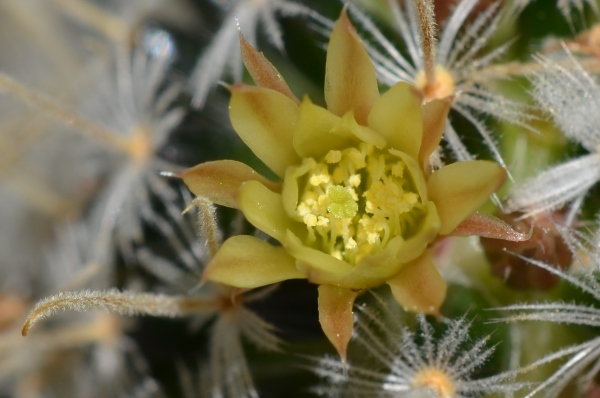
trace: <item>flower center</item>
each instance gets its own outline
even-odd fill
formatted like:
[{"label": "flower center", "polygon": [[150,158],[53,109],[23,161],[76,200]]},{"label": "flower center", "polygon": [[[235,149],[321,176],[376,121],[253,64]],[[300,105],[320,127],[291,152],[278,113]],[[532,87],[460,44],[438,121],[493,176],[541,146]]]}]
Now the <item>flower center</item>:
[{"label": "flower center", "polygon": [[299,193],[300,199],[296,208],[297,215],[307,227],[309,232],[308,243],[314,247],[351,264],[355,264],[366,255],[383,250],[389,240],[399,235],[406,239],[416,231],[426,212],[419,195],[416,191],[410,172],[401,158],[393,154],[379,150],[368,144],[363,143],[357,148],[329,151],[320,163],[308,157],[299,168],[301,180]]}]

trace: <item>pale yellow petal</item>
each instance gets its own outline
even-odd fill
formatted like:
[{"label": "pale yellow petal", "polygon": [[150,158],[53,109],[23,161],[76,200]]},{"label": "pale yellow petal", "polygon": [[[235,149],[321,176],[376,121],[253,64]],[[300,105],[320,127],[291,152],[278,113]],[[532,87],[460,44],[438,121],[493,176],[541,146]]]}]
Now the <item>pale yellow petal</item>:
[{"label": "pale yellow petal", "polygon": [[238,197],[238,201],[241,210],[248,221],[257,228],[283,243],[286,239],[286,234],[288,229],[302,237],[306,236],[306,231],[303,224],[296,222],[289,218],[283,207],[282,198],[280,194],[273,192],[257,181],[250,181],[243,184]]},{"label": "pale yellow petal", "polygon": [[265,56],[251,45],[240,32],[240,43],[242,59],[245,66],[255,83],[259,86],[277,91],[285,95],[297,104],[301,103],[292,92],[284,79],[279,72]]},{"label": "pale yellow petal", "polygon": [[286,174],[283,185],[282,192],[282,197],[283,205],[289,217],[297,221],[302,222],[302,217],[297,214],[296,210],[298,203],[300,191],[299,187],[300,185],[298,180],[304,177],[308,172],[315,165],[315,161],[311,158],[306,158],[300,166],[296,167],[294,166],[290,167],[286,170]]},{"label": "pale yellow petal", "polygon": [[495,163],[488,161],[465,161],[448,165],[433,173],[428,180],[428,187],[429,197],[435,204],[442,223],[440,231],[442,235],[449,234],[464,220],[482,206],[489,197],[493,193],[501,187],[506,177],[506,171]]},{"label": "pale yellow petal", "polygon": [[359,125],[352,112],[347,112],[341,119],[339,124],[332,129],[332,133],[344,137],[352,139],[358,139],[366,143],[371,144],[380,149],[384,148],[388,144],[385,138],[377,133],[372,129],[368,127]]},{"label": "pale yellow petal", "polygon": [[296,151],[301,157],[311,157],[318,159],[325,156],[329,150],[346,148],[352,144],[352,135],[343,136],[334,133],[333,129],[341,122],[340,118],[329,111],[312,103],[308,97],[305,97],[300,106],[299,117],[293,139],[293,144]]},{"label": "pale yellow petal", "polygon": [[389,89],[373,106],[368,118],[368,125],[387,140],[387,146],[406,153],[417,160],[421,144],[423,131],[423,121],[421,115],[421,106],[422,98],[418,91],[411,84],[404,82],[399,82]]},{"label": "pale yellow petal", "polygon": [[428,201],[427,206],[427,214],[417,232],[412,236],[406,240],[399,236],[392,238],[387,244],[384,250],[380,252],[366,256],[360,260],[356,266],[342,278],[335,280],[330,280],[329,283],[335,283],[336,285],[353,289],[365,289],[375,287],[380,285],[396,274],[408,263],[412,262],[423,254],[426,250],[429,244],[437,237],[440,226],[440,221],[433,203]]},{"label": "pale yellow petal", "polygon": [[239,288],[251,289],[291,279],[305,278],[304,274],[296,268],[294,259],[281,247],[277,247],[251,236],[239,235],[228,239],[207,266],[203,275],[203,279]]},{"label": "pale yellow petal", "polygon": [[405,262],[398,258],[398,254],[406,246],[406,241],[400,236],[396,236],[390,240],[384,250],[375,254],[367,255],[343,278],[338,282],[343,286],[355,289],[366,289],[379,286],[398,272]]},{"label": "pale yellow petal", "polygon": [[422,312],[427,314],[438,315],[440,306],[442,305],[445,299],[447,290],[447,284],[440,274],[435,265],[430,254],[426,252],[416,260],[404,266],[394,277],[387,281],[388,284],[396,301],[406,309],[415,312]]},{"label": "pale yellow petal", "polygon": [[422,107],[423,133],[422,142],[418,158],[421,166],[429,159],[427,158],[436,150],[440,143],[446,125],[448,114],[454,97],[450,97],[440,100],[434,100],[427,103]]},{"label": "pale yellow petal", "polygon": [[291,99],[276,91],[259,87],[240,85],[231,86],[230,117],[233,127],[240,137],[257,156],[274,172],[282,178],[287,167],[299,162],[299,158],[293,147],[293,136],[298,116],[298,107]]},{"label": "pale yellow petal", "polygon": [[338,116],[341,116],[352,110],[360,125],[366,125],[368,116],[372,106],[377,100],[379,96],[375,70],[373,65],[353,26],[344,10],[335,25],[330,40],[327,53],[325,83],[325,97],[328,109]]},{"label": "pale yellow petal", "polygon": [[306,274],[307,277],[311,282],[319,284],[334,282],[340,279],[353,269],[351,265],[328,254],[305,245],[301,239],[290,230],[287,234],[286,240],[284,245],[289,254],[297,259],[297,267]]},{"label": "pale yellow petal", "polygon": [[423,173],[421,171],[421,167],[414,158],[403,152],[394,149],[390,149],[389,153],[403,160],[404,163],[410,172],[412,179],[412,183],[414,184],[414,188],[417,192],[421,198],[421,202],[427,202],[429,199],[427,188],[427,184],[424,177]]},{"label": "pale yellow petal", "polygon": [[353,332],[353,304],[359,292],[330,285],[320,285],[318,289],[319,295],[318,301],[319,321],[326,336],[336,349],[342,361],[346,361],[347,351],[347,347]]},{"label": "pale yellow petal", "polygon": [[279,192],[281,189],[281,185],[268,180],[243,163],[231,160],[222,160],[218,161],[206,162],[177,173],[192,192],[197,196],[204,196],[216,204],[235,208],[239,207],[237,198],[241,185],[245,182],[253,180],[258,181],[274,192]]}]

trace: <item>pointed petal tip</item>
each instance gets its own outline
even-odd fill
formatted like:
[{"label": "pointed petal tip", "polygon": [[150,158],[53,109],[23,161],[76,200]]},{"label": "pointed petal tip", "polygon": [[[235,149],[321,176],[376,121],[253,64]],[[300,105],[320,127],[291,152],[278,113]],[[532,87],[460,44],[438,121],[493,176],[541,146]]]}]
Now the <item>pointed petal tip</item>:
[{"label": "pointed petal tip", "polygon": [[325,99],[329,110],[336,115],[341,117],[347,112],[353,110],[360,125],[367,125],[367,118],[372,106],[379,97],[379,90],[374,66],[344,8],[335,24],[331,34],[326,57],[325,90]]},{"label": "pointed petal tip", "polygon": [[356,31],[351,21],[350,20],[348,13],[348,4],[344,4],[338,20],[339,20],[343,27],[349,31],[350,32],[356,33]]},{"label": "pointed petal tip", "polygon": [[170,178],[182,178],[182,176],[181,172],[162,171],[158,173],[160,176]]},{"label": "pointed petal tip", "polygon": [[340,361],[345,368],[347,365],[347,346],[343,351],[337,350],[338,354],[340,358]]},{"label": "pointed petal tip", "polygon": [[243,63],[257,86],[275,90],[288,97],[298,105],[300,102],[290,89],[287,83],[275,66],[265,57],[263,53],[259,51],[246,40],[240,30],[240,45]]},{"label": "pointed petal tip", "polygon": [[242,140],[274,173],[283,178],[287,167],[299,163],[300,159],[293,147],[293,136],[299,113],[298,105],[292,100],[280,92],[269,88],[237,84],[231,87],[231,96],[229,110],[230,120],[234,129]]},{"label": "pointed petal tip", "polygon": [[325,334],[338,353],[342,362],[346,362],[348,345],[353,331],[354,322],[352,309],[355,300],[359,292],[330,285],[320,285],[318,290],[319,292],[318,304],[319,308],[319,321]]},{"label": "pointed petal tip", "polygon": [[478,213],[474,213],[468,217],[451,232],[448,236],[470,236],[475,235],[486,238],[510,241],[515,242],[522,242],[527,241],[532,237],[534,225],[532,222],[528,233],[523,233],[516,230],[509,224],[497,217],[490,215]]}]

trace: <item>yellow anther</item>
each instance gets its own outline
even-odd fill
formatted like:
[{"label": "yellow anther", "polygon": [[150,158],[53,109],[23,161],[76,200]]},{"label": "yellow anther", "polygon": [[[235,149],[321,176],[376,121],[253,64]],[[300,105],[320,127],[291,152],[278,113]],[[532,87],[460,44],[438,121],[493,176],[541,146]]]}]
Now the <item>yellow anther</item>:
[{"label": "yellow anther", "polygon": [[325,217],[321,216],[319,216],[317,222],[317,226],[323,227],[327,227],[329,224],[329,219]]},{"label": "yellow anther", "polygon": [[347,250],[353,250],[357,248],[357,243],[351,236],[346,243],[345,248]]},{"label": "yellow anther", "polygon": [[303,219],[303,221],[307,226],[311,227],[315,227],[317,224],[317,217],[313,214],[306,214]]},{"label": "yellow anther", "polygon": [[404,166],[403,163],[398,162],[392,166],[392,175],[399,178],[403,177],[404,170]]},{"label": "yellow anther", "polygon": [[365,156],[360,152],[356,150],[351,150],[348,155],[349,158],[353,164],[356,169],[360,169],[366,167]]},{"label": "yellow anther", "polygon": [[325,157],[325,161],[330,164],[338,163],[341,159],[342,156],[340,151],[336,150],[330,150]]},{"label": "yellow anther", "polygon": [[317,174],[319,175],[314,175],[310,177],[309,181],[311,185],[316,186],[318,186],[322,184],[326,184],[329,182],[330,176],[327,174]]},{"label": "yellow anther", "polygon": [[361,181],[361,176],[358,174],[354,174],[350,176],[348,180],[349,185],[353,187],[357,187],[360,185]]}]

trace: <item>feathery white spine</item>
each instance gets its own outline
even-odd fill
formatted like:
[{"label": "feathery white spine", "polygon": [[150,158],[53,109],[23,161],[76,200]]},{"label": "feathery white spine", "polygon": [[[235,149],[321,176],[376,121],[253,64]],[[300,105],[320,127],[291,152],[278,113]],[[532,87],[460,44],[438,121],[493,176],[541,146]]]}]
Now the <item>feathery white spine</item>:
[{"label": "feathery white spine", "polygon": [[[524,370],[533,369],[562,358],[569,357],[553,374],[529,393],[526,398],[531,397],[543,391],[545,397],[553,398],[558,396],[569,382],[579,376],[580,385],[587,385],[600,370],[600,336],[586,342],[558,350],[526,366]],[[600,311],[597,307],[558,302],[553,303],[521,304],[498,308],[499,310],[515,314],[492,320],[496,322],[541,321],[569,324],[587,325],[594,327],[600,327]],[[591,269],[598,270],[600,259],[598,255],[598,246],[594,245],[597,236],[586,236],[581,233],[563,226],[558,226],[559,231],[576,258],[582,262],[592,262]],[[600,286],[594,273],[584,274],[583,279],[572,275],[543,262],[519,256],[521,259],[560,277],[600,301]]]},{"label": "feathery white spine", "polygon": [[264,30],[270,43],[280,52],[284,51],[281,28],[277,20],[278,14],[286,16],[306,16],[323,25],[328,25],[328,21],[309,8],[287,0],[269,0],[259,1],[235,0],[232,9],[227,13],[221,26],[216,34],[199,59],[192,73],[190,80],[194,94],[192,103],[194,107],[201,108],[205,105],[208,96],[219,80],[229,72],[236,83],[241,81],[243,70],[239,47],[238,29],[243,29],[246,38],[255,48],[258,29]]},{"label": "feathery white spine", "polygon": [[512,189],[506,207],[506,212],[523,211],[528,217],[550,210],[558,208],[570,201],[575,199],[584,194],[596,183],[600,180],[600,154],[594,153],[555,166],[537,175]]},{"label": "feathery white spine", "polygon": [[152,294],[125,292],[120,292],[115,289],[104,291],[88,291],[62,292],[44,299],[37,303],[29,315],[21,331],[24,337],[36,323],[59,312],[66,311],[85,312],[95,310],[99,310],[110,313],[124,315],[148,315],[166,317],[176,317],[185,315],[185,311],[182,305],[185,299],[181,297],[158,294]]},{"label": "feathery white spine", "polygon": [[192,202],[184,211],[185,213],[194,207],[198,207],[197,218],[198,230],[199,236],[203,237],[206,241],[209,251],[210,258],[214,257],[219,249],[222,236],[221,232],[218,226],[216,215],[216,207],[208,198],[201,196],[197,196]]},{"label": "feathery white spine", "polygon": [[594,79],[572,58],[571,54],[567,52],[567,56],[571,57],[572,63],[570,68],[565,67],[551,61],[546,58],[540,57],[539,62],[544,67],[543,71],[535,74],[531,79],[534,87],[533,94],[536,101],[541,107],[556,123],[561,130],[571,139],[575,140],[591,152],[598,152],[600,148],[600,112],[600,87]]},{"label": "feathery white spine", "polygon": [[567,137],[576,141],[593,153],[558,165],[545,171],[514,188],[510,194],[507,211],[520,210],[532,215],[561,206],[568,202],[573,201],[580,204],[582,198],[592,186],[600,180],[600,113],[600,88],[594,79],[572,58],[568,51],[567,56],[571,58],[572,64],[569,69],[541,56],[538,60],[545,69],[532,77],[534,98],[543,110],[551,117]]},{"label": "feathery white spine", "polygon": [[[420,331],[415,333],[401,326],[397,317],[391,317],[381,302],[375,310],[365,306],[356,307],[360,313],[356,318],[354,340],[366,349],[368,353],[385,371],[381,371],[372,367],[366,368],[342,363],[330,358],[325,358],[320,361],[317,374],[330,382],[316,391],[320,394],[335,397],[347,394],[354,397],[392,397],[399,393],[403,396],[419,396],[424,393],[436,398],[451,397],[462,397],[497,392],[509,393],[523,388],[525,384],[510,381],[517,375],[518,371],[509,371],[493,376],[471,381],[472,374],[493,354],[494,347],[486,348],[488,336],[478,340],[469,347],[464,346],[469,337],[470,323],[464,317],[454,321],[450,321],[447,330],[439,340],[435,341],[433,329],[423,314],[417,315]],[[422,341],[421,345],[417,341],[417,334]]]},{"label": "feathery white spine", "polygon": [[[365,40],[365,46],[374,63],[378,78],[384,85],[391,86],[399,81],[405,81],[415,84],[421,72],[425,72],[427,84],[435,84],[436,72],[431,66],[437,64],[449,73],[455,86],[451,88],[455,95],[452,107],[467,117],[477,130],[498,163],[506,167],[493,136],[483,123],[479,121],[480,113],[530,129],[528,123],[532,118],[530,113],[531,108],[493,93],[486,87],[489,80],[484,69],[506,52],[512,42],[508,42],[486,52],[481,50],[488,45],[500,22],[499,4],[493,4],[468,23],[467,19],[479,0],[461,0],[456,7],[441,34],[438,43],[435,37],[435,28],[430,0],[409,0],[399,1],[389,0],[388,5],[396,23],[398,31],[407,47],[407,54],[401,54],[368,17],[354,6],[349,7],[352,15],[371,40]],[[473,159],[458,134],[451,134],[446,131],[444,138],[449,145],[457,160]],[[404,3],[403,10],[398,3]]]}]

